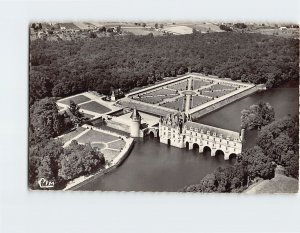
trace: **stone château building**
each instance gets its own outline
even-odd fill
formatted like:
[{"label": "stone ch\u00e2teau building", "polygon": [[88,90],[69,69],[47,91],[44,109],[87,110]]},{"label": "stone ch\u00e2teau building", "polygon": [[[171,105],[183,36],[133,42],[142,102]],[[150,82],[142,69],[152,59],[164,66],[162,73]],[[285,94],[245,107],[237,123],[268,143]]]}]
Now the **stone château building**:
[{"label": "stone ch\u00e2teau building", "polygon": [[204,125],[199,123],[193,122],[190,116],[182,112],[179,112],[175,114],[169,114],[165,117],[161,117],[159,124],[159,132],[160,142],[163,143],[180,148],[199,149],[199,153],[200,153],[207,149],[211,150],[211,155],[214,156],[218,151],[223,152],[225,160],[229,159],[230,155],[234,154],[236,155],[242,153],[242,145],[244,137],[244,130],[242,129],[240,133],[215,127]]}]

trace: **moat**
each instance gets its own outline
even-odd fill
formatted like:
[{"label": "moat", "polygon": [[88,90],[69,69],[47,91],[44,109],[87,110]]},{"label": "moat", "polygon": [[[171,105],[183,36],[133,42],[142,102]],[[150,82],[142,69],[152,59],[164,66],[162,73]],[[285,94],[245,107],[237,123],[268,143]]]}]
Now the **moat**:
[{"label": "moat", "polygon": [[[206,154],[200,154],[196,151],[190,151],[173,147],[159,143],[158,139],[146,138],[137,140],[131,153],[120,167],[108,174],[99,177],[88,183],[81,186],[76,190],[93,190],[116,191],[177,191],[187,185],[197,183],[207,174],[213,172],[217,167],[229,165],[234,163],[234,159],[225,161],[223,156],[218,156],[212,157]],[[256,93],[238,101],[228,105],[197,120],[195,120],[202,123],[232,130],[240,130],[240,114],[241,110],[261,100],[268,102],[274,107],[277,119],[289,114],[293,115],[298,114],[298,108],[299,104],[298,97],[298,82],[291,82],[284,87]],[[255,132],[250,132],[246,134],[246,145],[252,145],[255,141]]]}]

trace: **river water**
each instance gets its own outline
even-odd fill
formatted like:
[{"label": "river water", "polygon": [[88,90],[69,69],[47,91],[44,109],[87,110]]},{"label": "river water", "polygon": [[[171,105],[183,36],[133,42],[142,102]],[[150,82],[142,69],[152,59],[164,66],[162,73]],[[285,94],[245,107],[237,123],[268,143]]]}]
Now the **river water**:
[{"label": "river water", "polygon": [[[78,188],[78,190],[94,190],[117,191],[177,191],[181,189],[186,185],[198,183],[206,174],[213,172],[218,166],[226,166],[234,163],[234,159],[224,161],[223,156],[219,156],[211,157],[207,154],[201,154],[196,151],[189,151],[185,149],[180,149],[161,144],[155,139],[147,138],[137,140],[132,151],[129,156],[122,165],[110,173],[99,177],[88,183]],[[259,92],[226,106],[195,121],[226,129],[240,131],[240,111],[261,100],[268,102],[275,108],[276,119],[289,114],[294,115],[299,113],[298,86],[298,82],[290,82],[285,87],[273,89],[267,91]],[[246,133],[246,147],[255,143],[255,131]]]}]

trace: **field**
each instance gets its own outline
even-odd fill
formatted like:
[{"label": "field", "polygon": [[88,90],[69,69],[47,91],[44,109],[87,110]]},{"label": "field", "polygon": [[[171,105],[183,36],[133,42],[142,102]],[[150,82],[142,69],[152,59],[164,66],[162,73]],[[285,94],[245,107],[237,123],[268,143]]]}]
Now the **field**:
[{"label": "field", "polygon": [[164,28],[163,30],[170,33],[179,34],[181,35],[186,34],[192,34],[193,32],[193,28],[187,26],[181,25],[177,26],[172,26]]},{"label": "field", "polygon": [[89,131],[77,139],[78,142],[81,143],[85,144],[86,143],[99,142],[103,142],[105,143],[113,141],[119,139],[118,137],[108,134],[94,130],[91,130]]},{"label": "field", "polygon": [[71,97],[66,99],[60,100],[57,102],[64,104],[69,105],[71,100],[75,102],[77,104],[78,104],[89,101],[91,99],[83,95],[76,95],[78,96]]},{"label": "field", "polygon": [[93,101],[92,101],[81,105],[80,106],[81,109],[90,111],[102,114],[103,113],[105,113],[110,111],[112,110],[102,105],[97,102]]},{"label": "field", "polygon": [[121,28],[121,29],[124,33],[128,33],[136,35],[149,35],[151,33],[155,36],[163,35],[163,33],[158,31],[149,29],[150,28],[136,27],[127,27],[125,28]]}]

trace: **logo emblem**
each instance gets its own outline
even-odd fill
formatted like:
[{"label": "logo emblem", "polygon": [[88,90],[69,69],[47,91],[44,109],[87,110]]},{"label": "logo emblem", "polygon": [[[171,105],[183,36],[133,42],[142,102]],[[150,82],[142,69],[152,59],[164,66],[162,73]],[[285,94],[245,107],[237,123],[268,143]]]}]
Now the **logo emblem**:
[{"label": "logo emblem", "polygon": [[48,180],[44,178],[40,178],[42,179],[39,179],[38,183],[41,189],[42,188],[53,188],[54,186],[54,181],[48,181]]}]

